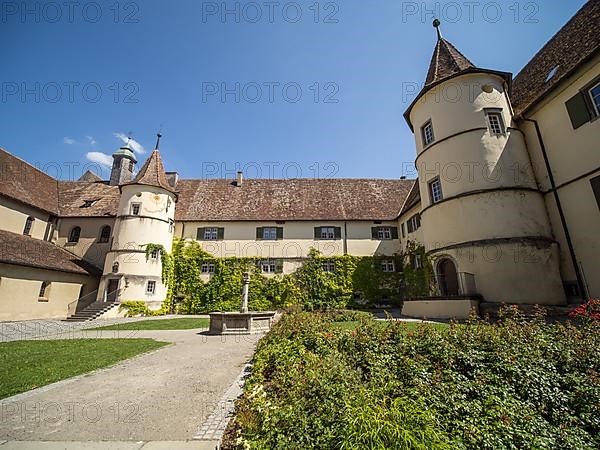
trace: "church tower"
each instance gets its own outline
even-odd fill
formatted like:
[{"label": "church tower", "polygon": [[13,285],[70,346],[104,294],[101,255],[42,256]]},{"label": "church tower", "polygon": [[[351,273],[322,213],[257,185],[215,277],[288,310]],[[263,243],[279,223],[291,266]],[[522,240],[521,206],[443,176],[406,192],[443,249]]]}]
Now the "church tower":
[{"label": "church tower", "polygon": [[[488,302],[523,304],[562,304],[566,302],[559,273],[559,248],[553,237],[543,197],[537,186],[523,134],[515,125],[509,97],[512,79],[511,73],[478,68],[440,34],[440,22],[435,20],[438,38],[424,87],[405,113],[405,118],[415,135],[417,154],[416,162],[422,206],[422,226],[426,250],[433,259],[436,278],[442,294],[453,295],[475,290]],[[465,284],[475,285],[465,290]]]},{"label": "church tower", "polygon": [[131,181],[135,165],[137,162],[135,155],[130,146],[129,142],[128,142],[112,155],[113,161],[109,185],[113,186],[117,186]]},{"label": "church tower", "polygon": [[162,245],[167,253],[171,252],[174,227],[175,204],[178,198],[173,187],[169,184],[158,148],[160,139],[160,134],[156,148],[133,180],[120,186],[121,195],[114,230],[114,237],[105,261],[104,271],[99,290],[99,299],[107,301],[144,301],[150,309],[156,310],[160,308],[167,295],[167,287],[162,281],[162,264],[160,251],[146,257],[146,248],[148,244]]}]

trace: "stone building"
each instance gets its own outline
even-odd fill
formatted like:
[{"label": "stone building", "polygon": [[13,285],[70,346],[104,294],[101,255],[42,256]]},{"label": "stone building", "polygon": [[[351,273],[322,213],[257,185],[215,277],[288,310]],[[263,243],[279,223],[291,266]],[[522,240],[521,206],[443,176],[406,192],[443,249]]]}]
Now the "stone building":
[{"label": "stone building", "polygon": [[[129,300],[143,300],[153,309],[159,308],[167,293],[161,279],[160,251],[146,256],[146,244],[160,244],[168,252],[174,237],[195,240],[216,257],[255,256],[264,261],[259,267],[266,274],[294,272],[312,247],[327,255],[378,255],[391,260],[412,242],[421,243],[434,262],[435,285],[432,297],[404,303],[406,312],[417,316],[464,317],[477,299],[492,303],[561,305],[600,295],[600,113],[600,1],[590,0],[533,58],[516,77],[502,70],[479,68],[439,33],[424,87],[404,115],[415,136],[418,180],[334,179],[245,179],[240,172],[235,180],[185,180],[165,170],[159,150],[155,150],[136,174],[136,157],[127,144],[115,152],[109,182],[87,173],[77,181],[56,180],[7,152],[0,149],[0,320],[66,316],[95,301],[110,305]],[[208,278],[212,270],[209,264],[201,269]]]}]

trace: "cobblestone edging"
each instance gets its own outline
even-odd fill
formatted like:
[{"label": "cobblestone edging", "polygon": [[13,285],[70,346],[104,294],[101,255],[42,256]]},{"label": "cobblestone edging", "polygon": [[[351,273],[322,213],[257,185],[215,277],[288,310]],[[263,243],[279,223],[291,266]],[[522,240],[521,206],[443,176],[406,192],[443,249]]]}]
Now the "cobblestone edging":
[{"label": "cobblestone edging", "polygon": [[203,423],[193,439],[201,441],[218,441],[220,442],[229,423],[234,414],[234,405],[236,400],[241,396],[246,377],[249,375],[251,368],[251,363],[247,363],[241,372],[225,393],[211,414]]}]

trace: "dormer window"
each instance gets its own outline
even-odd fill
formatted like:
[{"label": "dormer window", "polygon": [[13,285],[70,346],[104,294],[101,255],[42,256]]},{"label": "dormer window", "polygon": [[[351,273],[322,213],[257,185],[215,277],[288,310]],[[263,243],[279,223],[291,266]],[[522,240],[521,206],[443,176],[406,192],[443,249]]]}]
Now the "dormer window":
[{"label": "dormer window", "polygon": [[506,131],[505,125],[501,109],[485,109],[485,112],[488,125],[489,133],[496,136],[501,135],[505,135]]},{"label": "dormer window", "polygon": [[429,120],[423,125],[421,129],[423,144],[424,147],[427,147],[432,144],[435,140],[434,132],[432,122],[433,121]]},{"label": "dormer window", "polygon": [[84,202],[82,206],[81,204],[81,208],[89,208],[93,206],[97,203],[98,200],[97,199],[95,200],[84,200]]}]

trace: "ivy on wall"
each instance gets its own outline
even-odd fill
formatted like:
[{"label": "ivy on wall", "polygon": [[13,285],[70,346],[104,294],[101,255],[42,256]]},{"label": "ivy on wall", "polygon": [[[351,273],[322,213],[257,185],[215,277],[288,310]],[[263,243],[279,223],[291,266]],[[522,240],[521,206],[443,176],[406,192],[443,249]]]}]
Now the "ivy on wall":
[{"label": "ivy on wall", "polygon": [[[184,299],[177,309],[181,313],[204,313],[216,311],[239,311],[242,283],[242,273],[250,272],[249,305],[251,310],[259,311],[280,309],[299,304],[307,309],[345,308],[358,305],[373,305],[381,302],[399,304],[403,298],[429,295],[433,271],[431,262],[426,255],[423,247],[411,242],[404,253],[391,257],[359,257],[349,255],[326,257],[313,248],[301,267],[295,273],[266,276],[260,272],[259,262],[265,258],[217,258],[203,250],[198,242],[175,239],[171,255],[167,254],[163,246],[156,244],[146,244],[147,259],[154,250],[161,254],[163,282],[168,285],[168,298],[161,310],[171,311],[175,299]],[[203,263],[214,264],[214,272],[208,280],[203,280],[201,271]],[[395,263],[396,272],[383,272],[381,262],[392,259]],[[415,258],[419,258],[420,266],[415,269]]]}]

